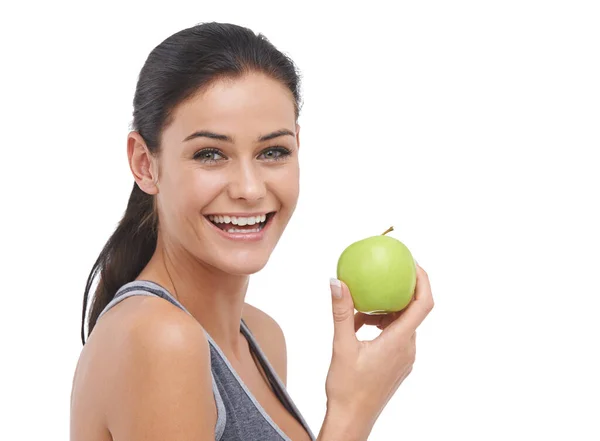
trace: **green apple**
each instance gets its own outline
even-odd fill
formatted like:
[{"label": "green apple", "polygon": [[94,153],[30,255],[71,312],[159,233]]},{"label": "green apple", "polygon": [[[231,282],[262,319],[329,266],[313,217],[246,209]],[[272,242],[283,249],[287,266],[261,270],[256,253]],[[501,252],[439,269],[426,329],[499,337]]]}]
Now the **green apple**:
[{"label": "green apple", "polygon": [[347,285],[353,299],[356,310],[371,314],[384,314],[402,310],[410,303],[416,286],[416,267],[414,259],[408,248],[400,241],[386,234],[394,229],[392,227],[381,235],[366,238],[349,245],[340,256],[337,267],[337,278]]}]

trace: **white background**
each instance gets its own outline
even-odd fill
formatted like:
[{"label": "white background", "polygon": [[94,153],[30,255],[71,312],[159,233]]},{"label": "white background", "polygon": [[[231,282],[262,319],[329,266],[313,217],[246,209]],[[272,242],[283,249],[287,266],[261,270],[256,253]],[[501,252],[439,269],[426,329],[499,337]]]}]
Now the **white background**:
[{"label": "white background", "polygon": [[[272,315],[286,333],[289,358],[289,391],[316,434],[325,411],[324,383],[330,358],[332,325],[328,278],[334,276],[338,255],[350,243],[394,226],[393,236],[405,243],[429,274],[437,306],[419,330],[416,367],[383,412],[372,433],[371,440],[600,440],[600,431],[600,49],[600,15],[597,1],[521,1],[317,2],[125,2],[33,2],[1,6],[1,155],[2,171],[0,353],[1,438],[9,440],[68,439],[70,387],[81,346],[79,334],[82,294],[90,267],[124,211],[132,180],[126,161],[126,141],[137,74],[149,52],[170,34],[200,22],[216,20],[244,25],[264,34],[281,50],[289,54],[302,70],[304,105],[301,116],[301,197],[295,216],[266,268],[252,278],[247,300]],[[360,338],[373,338],[377,331],[361,331]]]}]

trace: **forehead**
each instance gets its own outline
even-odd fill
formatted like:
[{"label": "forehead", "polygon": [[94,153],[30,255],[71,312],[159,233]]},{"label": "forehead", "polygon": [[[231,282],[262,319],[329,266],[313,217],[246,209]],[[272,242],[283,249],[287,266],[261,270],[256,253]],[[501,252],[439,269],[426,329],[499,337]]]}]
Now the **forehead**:
[{"label": "forehead", "polygon": [[295,127],[295,113],[294,100],[291,91],[280,82],[261,74],[252,73],[236,79],[229,79],[217,80],[206,89],[195,95],[180,105],[175,109],[171,123],[163,135],[170,138],[175,135],[179,141],[198,129],[208,129],[219,133],[230,134],[237,140],[246,137],[256,139],[258,133],[265,133],[282,128],[287,128],[293,131]]}]

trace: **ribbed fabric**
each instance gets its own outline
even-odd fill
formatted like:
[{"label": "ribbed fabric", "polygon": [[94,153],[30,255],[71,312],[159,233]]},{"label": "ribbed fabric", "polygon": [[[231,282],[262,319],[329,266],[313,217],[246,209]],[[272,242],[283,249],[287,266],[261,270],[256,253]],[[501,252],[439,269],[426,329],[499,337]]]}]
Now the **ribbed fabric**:
[{"label": "ribbed fabric", "polygon": [[[217,420],[215,428],[215,441],[292,441],[275,423],[265,411],[243,382],[222,351],[209,334],[205,331],[210,347],[212,385],[214,397],[217,409]],[[255,355],[266,374],[272,389],[284,406],[302,425],[307,431],[313,441],[316,439],[286,390],[285,386],[269,362],[252,333],[242,318],[240,329],[247,340],[251,351]],[[124,299],[136,295],[156,296],[167,300],[190,315],[189,311],[163,287],[151,281],[133,281],[121,287],[113,299],[103,310],[98,319],[111,308]]]}]

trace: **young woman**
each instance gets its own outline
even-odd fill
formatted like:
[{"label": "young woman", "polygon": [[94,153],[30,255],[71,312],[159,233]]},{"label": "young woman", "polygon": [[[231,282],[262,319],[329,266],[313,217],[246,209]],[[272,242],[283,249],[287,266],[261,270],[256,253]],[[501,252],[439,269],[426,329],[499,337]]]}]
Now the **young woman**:
[{"label": "young woman", "polygon": [[[327,413],[317,439],[286,391],[286,344],[280,326],[267,314],[244,302],[249,276],[264,267],[295,209],[299,185],[299,77],[293,62],[271,45],[264,36],[232,24],[206,23],[173,34],[152,51],[141,71],[135,92],[133,130],[128,136],[128,159],[135,182],[124,217],[92,268],[84,296],[82,335],[84,345],[75,374],[71,406],[71,437],[72,441],[201,440],[365,440],[384,406],[411,370],[415,355],[415,330],[434,305],[427,276],[419,266],[415,298],[402,313],[373,317],[356,313],[347,287],[333,278],[331,285],[334,323],[333,354],[326,383]],[[359,342],[354,333],[364,324],[378,326],[384,332],[372,342]],[[88,295],[96,275],[100,275],[89,318],[87,342],[84,329]]]}]

